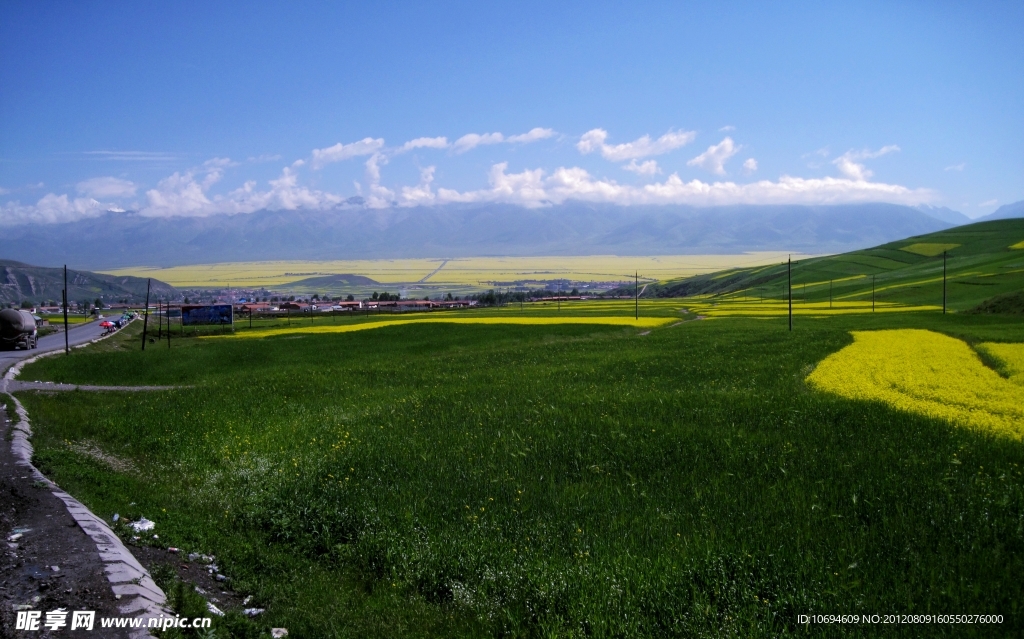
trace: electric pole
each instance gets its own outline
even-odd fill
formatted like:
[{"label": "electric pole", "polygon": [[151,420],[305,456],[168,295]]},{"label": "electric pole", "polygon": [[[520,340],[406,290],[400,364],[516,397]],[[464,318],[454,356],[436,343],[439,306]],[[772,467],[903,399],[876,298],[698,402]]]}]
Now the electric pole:
[{"label": "electric pole", "polygon": [[67,268],[65,263],[64,268],[64,280],[63,303],[64,335],[65,333],[65,347],[66,355],[69,355],[68,317],[68,305],[67,282]]},{"label": "electric pole", "polygon": [[947,295],[946,282],[946,262],[947,252],[943,250],[943,304],[942,306],[943,314],[946,314]]},{"label": "electric pole", "polygon": [[792,331],[793,316],[792,311],[792,288],[791,267],[792,265],[791,256],[788,256],[787,267],[787,277],[788,299],[788,309],[789,331]]},{"label": "electric pole", "polygon": [[638,320],[638,270],[635,274],[635,319]]},{"label": "electric pole", "polygon": [[146,341],[147,337],[148,319],[148,314],[150,294],[151,283],[151,279],[147,279],[147,292],[145,306],[145,310],[143,330],[142,339],[142,350],[145,350]]}]

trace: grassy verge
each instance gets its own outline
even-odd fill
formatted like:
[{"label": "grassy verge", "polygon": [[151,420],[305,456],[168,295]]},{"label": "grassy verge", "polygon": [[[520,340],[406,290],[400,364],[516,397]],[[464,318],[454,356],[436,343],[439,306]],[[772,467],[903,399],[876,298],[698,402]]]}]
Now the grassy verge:
[{"label": "grassy verge", "polygon": [[[26,377],[72,382],[192,385],[176,391],[141,394],[21,394],[36,427],[37,459],[44,471],[101,515],[145,516],[156,521],[162,542],[215,555],[235,586],[269,609],[263,624],[288,627],[294,636],[836,636],[863,629],[797,625],[801,613],[998,613],[1006,618],[998,633],[1019,632],[1024,594],[1024,449],[1020,444],[882,406],[809,391],[803,380],[818,361],[851,342],[850,328],[921,326],[978,341],[1024,341],[1021,325],[994,318],[909,313],[805,320],[790,334],[783,319],[717,319],[655,329],[643,337],[636,329],[593,325],[410,325],[338,334],[280,336],[259,340],[183,340],[170,349],[83,351],[34,363]],[[893,636],[988,636],[993,628],[930,626],[885,628]],[[67,445],[82,440],[131,465],[120,471]]]}]

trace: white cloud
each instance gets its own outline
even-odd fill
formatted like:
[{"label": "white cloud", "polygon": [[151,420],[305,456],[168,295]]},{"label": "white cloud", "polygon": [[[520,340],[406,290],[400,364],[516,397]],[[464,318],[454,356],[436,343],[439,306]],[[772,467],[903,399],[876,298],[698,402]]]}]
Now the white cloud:
[{"label": "white cloud", "polygon": [[74,221],[85,218],[99,216],[106,212],[110,207],[92,198],[78,198],[70,199],[66,194],[58,195],[51,193],[44,196],[33,205],[24,206],[17,202],[10,202],[0,207],[0,226],[5,225],[40,223],[57,223]]},{"label": "white cloud", "polygon": [[535,127],[528,132],[523,134],[515,135],[508,137],[506,141],[515,144],[524,144],[553,137],[555,134],[554,130],[547,128]]},{"label": "white cloud", "polygon": [[77,191],[92,198],[118,198],[131,197],[135,195],[137,190],[137,185],[130,181],[113,177],[98,177],[79,182],[76,186]]},{"label": "white cloud", "polygon": [[740,147],[736,146],[730,137],[726,137],[719,144],[710,146],[705,152],[687,162],[687,166],[697,166],[705,169],[717,175],[725,175],[724,163],[730,158],[738,152]]},{"label": "white cloud", "polygon": [[876,151],[863,150],[859,151],[848,151],[841,156],[832,161],[843,175],[853,180],[864,181],[868,180],[874,173],[866,168],[862,160],[880,157],[889,153],[901,151],[897,145],[887,145]]},{"label": "white cloud", "polygon": [[652,140],[649,135],[645,135],[632,142],[612,146],[605,143],[608,136],[607,131],[598,128],[590,130],[582,136],[576,146],[580,153],[585,155],[598,150],[604,158],[611,161],[621,161],[663,154],[692,142],[696,135],[696,132],[675,131],[671,130],[656,140]]},{"label": "white cloud", "polygon": [[429,202],[420,199],[415,202],[399,202],[404,205],[455,202],[500,202],[535,207],[575,200],[625,205],[648,204],[687,204],[697,206],[735,204],[830,204],[880,201],[907,204],[918,204],[931,201],[936,197],[928,189],[909,189],[903,186],[830,177],[813,179],[785,176],[774,182],[766,180],[745,184],[730,182],[705,183],[699,180],[684,182],[675,173],[662,182],[640,186],[623,185],[611,180],[596,179],[580,167],[560,168],[548,175],[541,169],[526,170],[520,173],[507,174],[507,162],[493,165],[489,178],[490,188],[463,192],[440,188]]},{"label": "white cloud", "polygon": [[1000,201],[997,199],[991,199],[984,202],[979,203],[978,206],[981,207],[988,207],[997,205]]},{"label": "white cloud", "polygon": [[966,165],[965,163],[961,163],[956,165],[952,165],[945,167],[944,171],[963,171]]},{"label": "white cloud", "polygon": [[426,148],[443,149],[450,146],[446,137],[422,137],[408,141],[396,150],[396,154],[404,153],[408,151],[420,148]]},{"label": "white cloud", "polygon": [[317,170],[330,163],[346,160],[354,157],[372,155],[381,149],[384,144],[384,140],[380,138],[375,139],[368,137],[359,141],[348,144],[338,143],[330,147],[312,150],[312,168]]},{"label": "white cloud", "polygon": [[144,162],[166,162],[178,160],[178,155],[172,153],[162,152],[130,151],[111,151],[101,150],[99,151],[87,151],[82,154],[94,159],[117,161]]},{"label": "white cloud", "polygon": [[661,170],[655,160],[648,160],[638,164],[635,158],[630,163],[621,167],[625,170],[633,172],[639,175],[649,175],[660,174]]},{"label": "white cloud", "polygon": [[279,154],[262,154],[258,156],[251,156],[247,158],[247,161],[251,163],[262,163],[276,161],[282,159],[282,156]]},{"label": "white cloud", "polygon": [[401,200],[405,206],[428,205],[434,203],[435,199],[435,195],[432,190],[431,185],[434,179],[435,167],[429,166],[421,170],[421,175],[420,182],[417,186],[411,187],[402,187],[401,192]]},{"label": "white cloud", "polygon": [[458,139],[453,145],[455,153],[464,153],[480,145],[487,145],[500,143],[504,141],[504,136],[499,132],[479,134],[472,133],[467,134]]},{"label": "white cloud", "polygon": [[727,125],[722,127],[717,131],[722,132],[730,132],[736,130],[736,127],[732,125]]},{"label": "white cloud", "polygon": [[380,185],[380,165],[387,164],[388,160],[383,154],[375,153],[366,161],[366,176],[368,184],[368,192],[366,195],[366,205],[371,208],[384,208],[392,205],[395,200],[395,196],[394,192]]},{"label": "white cloud", "polygon": [[2,187],[0,187],[0,195],[4,195],[10,193],[10,190]]},{"label": "white cloud", "polygon": [[756,159],[752,158],[748,158],[748,159],[744,161],[743,165],[744,172],[748,175],[757,171],[758,169],[758,163]]}]

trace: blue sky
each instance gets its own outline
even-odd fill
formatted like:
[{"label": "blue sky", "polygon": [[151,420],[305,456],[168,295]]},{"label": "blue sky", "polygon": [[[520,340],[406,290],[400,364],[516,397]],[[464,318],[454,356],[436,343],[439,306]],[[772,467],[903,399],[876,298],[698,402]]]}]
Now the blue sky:
[{"label": "blue sky", "polygon": [[561,3],[269,3],[246,7],[231,3],[1,2],[0,7],[0,223],[61,221],[123,209],[154,215],[204,215],[258,210],[348,206],[358,195],[367,207],[498,201],[535,206],[572,199],[627,204],[689,204],[884,201],[947,206],[974,217],[1024,197],[1024,3],[957,4],[936,2],[842,3]]}]

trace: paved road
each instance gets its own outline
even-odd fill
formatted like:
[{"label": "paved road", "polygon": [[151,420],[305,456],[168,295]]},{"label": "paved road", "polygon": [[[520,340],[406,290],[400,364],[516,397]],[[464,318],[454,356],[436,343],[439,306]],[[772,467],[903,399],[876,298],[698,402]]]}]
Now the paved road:
[{"label": "paved road", "polygon": [[[45,352],[64,348],[65,344],[63,331],[45,336],[39,339],[37,349],[31,350],[0,351],[0,374],[19,360],[26,359]],[[69,344],[73,346],[87,342],[101,336],[105,329],[99,326],[101,319],[73,327],[68,331]]]}]

